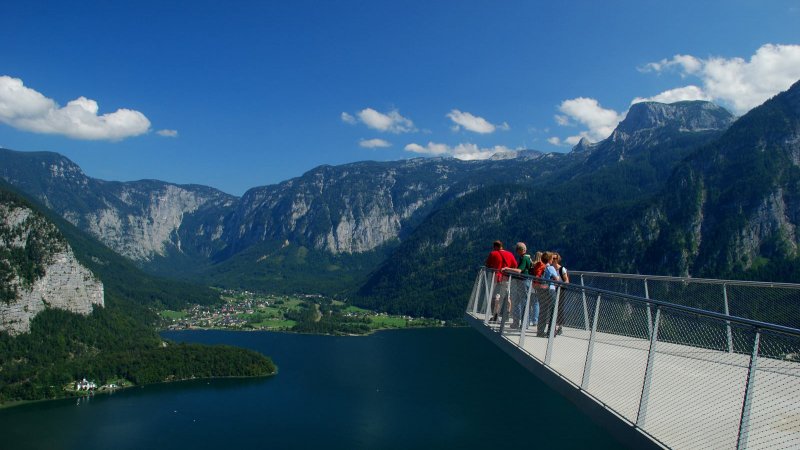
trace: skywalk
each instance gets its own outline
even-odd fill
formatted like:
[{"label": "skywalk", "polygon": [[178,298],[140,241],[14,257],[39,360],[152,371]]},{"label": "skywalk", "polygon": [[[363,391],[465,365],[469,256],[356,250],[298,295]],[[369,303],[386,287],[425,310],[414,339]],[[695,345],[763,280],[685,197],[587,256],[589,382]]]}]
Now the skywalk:
[{"label": "skywalk", "polygon": [[[496,272],[484,268],[477,276],[466,312],[470,323],[527,368],[579,405],[633,447],[702,448],[800,448],[800,329],[669,303],[670,298],[642,297],[575,283],[569,284],[555,283],[552,292],[542,280],[511,274],[509,282],[499,283]],[[534,303],[546,299],[556,301],[550,323],[533,325]],[[675,288],[659,291],[680,297],[692,288],[687,280],[674,279]],[[499,295],[500,318],[496,323],[491,321],[493,301]],[[780,285],[784,289],[800,303],[800,286]],[[536,334],[546,328],[548,333],[541,337]]]}]

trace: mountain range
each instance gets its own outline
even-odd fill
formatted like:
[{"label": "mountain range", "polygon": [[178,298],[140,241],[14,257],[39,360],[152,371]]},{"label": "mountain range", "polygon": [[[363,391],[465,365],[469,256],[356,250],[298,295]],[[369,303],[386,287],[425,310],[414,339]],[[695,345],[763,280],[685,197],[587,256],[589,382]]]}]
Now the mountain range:
[{"label": "mountain range", "polygon": [[584,140],[567,153],[515,152],[480,161],[435,158],[316,167],[303,175],[275,185],[252,188],[239,198],[202,185],[178,185],[161,181],[112,182],[87,177],[78,166],[57,153],[0,150],[0,177],[149,273],[223,287],[345,295],[360,304],[394,312],[450,318],[459,316],[475,271],[494,239],[528,242],[528,248],[559,250],[570,268],[578,269],[701,276],[759,277],[790,279],[796,275],[798,209],[800,145],[800,83],[795,85],[739,119],[710,102],[636,103],[608,138],[595,144]]}]

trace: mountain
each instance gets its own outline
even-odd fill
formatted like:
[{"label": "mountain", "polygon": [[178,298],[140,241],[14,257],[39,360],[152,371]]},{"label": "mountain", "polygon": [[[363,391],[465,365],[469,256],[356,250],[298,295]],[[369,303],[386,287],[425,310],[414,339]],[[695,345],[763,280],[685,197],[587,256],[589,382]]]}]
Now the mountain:
[{"label": "mountain", "polygon": [[[62,216],[126,256],[147,271],[219,286],[284,292],[355,293],[354,301],[381,309],[448,318],[460,315],[461,298],[492,239],[525,240],[531,249],[560,249],[571,268],[642,270],[645,259],[630,258],[622,241],[644,231],[634,227],[645,219],[665,216],[667,210],[650,210],[660,192],[669,189],[675,168],[700,150],[714,145],[740,122],[725,110],[709,102],[680,102],[669,105],[645,101],[634,105],[609,138],[596,143],[581,140],[570,153],[543,153],[531,150],[507,152],[485,161],[462,161],[445,157],[389,162],[362,162],[336,166],[322,166],[278,184],[253,188],[238,198],[202,186],[180,186],[158,181],[110,182],[87,178],[75,165],[59,155],[0,150],[0,176],[49,205]],[[649,241],[631,246],[639,250],[651,245]]]},{"label": "mountain", "polygon": [[219,296],[210,289],[152,277],[143,273],[125,258],[110,250],[36,202],[16,192],[7,184],[0,182],[0,275],[3,279],[0,307],[0,402],[64,397],[77,394],[64,387],[83,377],[94,379],[100,384],[124,380],[137,384],[201,377],[228,376],[259,376],[275,373],[275,366],[269,359],[255,352],[227,347],[211,347],[199,345],[172,345],[161,340],[154,327],[155,309],[167,306],[178,308],[194,302],[207,303],[219,301]]},{"label": "mountain", "polygon": [[[504,182],[534,184],[573,162],[571,156],[530,151],[509,152],[505,157],[487,161],[462,161],[448,158],[418,159],[393,162],[363,162],[338,166],[322,166],[280,184],[253,188],[238,199],[211,188],[193,185],[183,186],[158,181],[110,182],[87,177],[76,164],[55,153],[26,153],[0,149],[0,177],[43,203],[73,224],[151,273],[210,283],[223,287],[336,292],[344,286],[355,286],[431,212],[445,202],[481,187]],[[312,269],[315,281],[305,275]]]},{"label": "mountain", "polygon": [[15,335],[30,331],[30,321],[41,311],[51,308],[61,309],[84,315],[91,314],[95,305],[104,307],[104,294],[103,285],[92,272],[78,262],[70,246],[55,226],[21,199],[8,191],[0,190],[0,278],[2,282],[0,288],[0,330]]},{"label": "mountain", "polygon": [[797,227],[800,223],[800,81],[788,90],[774,97],[737,120],[721,138],[694,153],[676,168],[668,183],[669,187],[653,199],[633,222],[619,233],[625,239],[616,239],[615,251],[643,269],[657,273],[667,272],[698,276],[757,276],[769,280],[786,279],[797,280],[800,273]]},{"label": "mountain", "polygon": [[190,258],[208,256],[223,245],[218,241],[223,217],[232,207],[236,198],[215,189],[193,185],[184,186],[152,180],[129,182],[110,182],[87,177],[76,164],[59,154],[47,152],[16,152],[0,148],[0,175],[4,180],[32,197],[119,253],[135,261],[145,262],[174,255],[185,255]]}]

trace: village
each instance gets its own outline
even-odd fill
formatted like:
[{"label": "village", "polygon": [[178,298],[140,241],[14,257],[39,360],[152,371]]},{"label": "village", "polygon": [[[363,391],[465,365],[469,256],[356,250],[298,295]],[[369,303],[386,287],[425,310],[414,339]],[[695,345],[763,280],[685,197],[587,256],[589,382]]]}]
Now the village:
[{"label": "village", "polygon": [[260,294],[244,290],[221,290],[223,303],[218,305],[196,305],[181,311],[164,310],[159,313],[164,328],[171,330],[194,329],[221,329],[291,331],[298,323],[304,320],[304,312],[311,311],[314,322],[326,317],[339,317],[363,322],[372,330],[394,328],[419,327],[432,327],[446,325],[439,320],[399,315],[395,316],[360,308],[316,294],[277,295],[273,294]]}]

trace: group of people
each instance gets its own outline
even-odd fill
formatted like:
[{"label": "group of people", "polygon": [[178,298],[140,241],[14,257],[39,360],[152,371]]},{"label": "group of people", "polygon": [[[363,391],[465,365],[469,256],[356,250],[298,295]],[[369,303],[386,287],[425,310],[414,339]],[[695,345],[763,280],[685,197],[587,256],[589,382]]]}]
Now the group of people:
[{"label": "group of people", "polygon": [[[509,285],[510,280],[507,273],[518,273],[542,279],[569,283],[569,275],[567,269],[563,266],[561,257],[558,253],[549,251],[542,252],[538,251],[531,256],[527,251],[526,243],[518,242],[515,247],[516,256],[503,248],[503,243],[498,240],[493,242],[493,249],[489,254],[485,262],[486,267],[497,270],[495,277],[495,287],[492,298],[492,316],[489,322],[497,322],[504,304],[509,314],[513,313]],[[539,280],[525,279],[525,285],[527,289],[533,287],[530,300],[531,310],[529,316],[529,326],[534,326],[538,336],[544,336],[548,333],[557,294],[555,283],[545,283]],[[525,302],[520,301],[514,311],[512,327],[520,328],[524,315]],[[564,305],[561,301],[558,308],[555,335],[561,334],[564,317]]]}]

